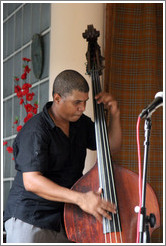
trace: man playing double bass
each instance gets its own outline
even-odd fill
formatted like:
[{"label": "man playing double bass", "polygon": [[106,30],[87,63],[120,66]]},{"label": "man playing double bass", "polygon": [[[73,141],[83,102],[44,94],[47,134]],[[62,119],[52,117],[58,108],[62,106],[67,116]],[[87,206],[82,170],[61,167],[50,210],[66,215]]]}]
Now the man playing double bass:
[{"label": "man playing double bass", "polygon": [[[14,152],[15,166],[17,173],[10,192],[4,218],[7,235],[7,243],[67,243],[71,242],[66,238],[63,222],[63,215],[64,203],[72,203],[77,205],[84,211],[94,216],[101,222],[103,216],[111,219],[109,212],[116,213],[116,209],[114,204],[101,198],[101,190],[84,193],[78,192],[70,189],[73,185],[82,175],[86,154],[86,149],[96,150],[96,148],[94,124],[91,119],[83,114],[88,100],[89,87],[87,82],[82,75],[73,70],[65,70],[58,75],[55,79],[53,87],[53,102],[49,102],[44,106],[43,111],[35,116],[27,122],[17,136],[13,144]],[[102,92],[94,97],[99,104],[103,103],[105,107],[109,112],[111,116],[110,126],[109,124],[110,147],[112,152],[116,151],[120,148],[121,142],[121,137],[120,114],[117,103],[109,93]]]}]

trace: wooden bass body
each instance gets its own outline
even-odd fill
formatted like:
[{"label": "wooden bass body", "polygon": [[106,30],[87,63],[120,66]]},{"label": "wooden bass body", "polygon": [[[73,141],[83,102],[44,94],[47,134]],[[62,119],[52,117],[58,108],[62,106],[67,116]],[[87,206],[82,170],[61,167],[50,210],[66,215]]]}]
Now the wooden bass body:
[{"label": "wooden bass body", "polygon": [[[86,213],[81,210],[78,206],[70,204],[65,204],[64,217],[65,227],[68,239],[74,242],[79,243],[107,243],[136,243],[137,225],[137,219],[138,215],[135,211],[135,207],[139,205],[138,186],[138,175],[131,171],[118,165],[113,165],[114,174],[115,180],[115,185],[117,194],[118,206],[120,218],[121,228],[121,232],[115,232],[107,233],[105,239],[105,234],[103,234],[103,227],[101,223],[96,220],[93,216]],[[98,168],[96,163],[94,167],[75,183],[72,189],[82,192],[86,192],[91,190],[96,191],[98,190],[99,186]],[[154,228],[150,228],[150,234],[160,226],[160,216],[159,205],[155,194],[151,186],[147,183],[146,194],[146,200],[147,216],[151,213],[155,214],[156,218],[156,224]]]}]

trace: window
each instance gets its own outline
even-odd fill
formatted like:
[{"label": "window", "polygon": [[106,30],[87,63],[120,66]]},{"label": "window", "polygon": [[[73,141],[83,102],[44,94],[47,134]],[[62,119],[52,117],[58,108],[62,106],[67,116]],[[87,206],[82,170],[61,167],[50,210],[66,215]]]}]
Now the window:
[{"label": "window", "polygon": [[[39,105],[38,111],[41,111],[44,105],[48,101],[49,89],[49,61],[50,39],[50,3],[3,3],[3,140],[8,142],[11,147],[13,141],[17,134],[16,129],[12,128],[15,116],[19,117],[22,123],[25,116],[25,110],[19,105],[19,101],[14,92],[14,76],[20,77],[23,71],[22,67],[23,63],[22,58],[24,57],[31,58],[31,49],[32,37],[36,32],[42,35],[44,47],[44,64],[42,76],[39,80],[35,78],[31,63],[29,64],[31,68],[30,76],[28,76],[28,82],[32,84],[31,90],[35,93],[34,101],[38,101]],[[12,159],[12,155],[7,153],[4,146],[3,153],[3,175],[4,201],[3,208],[5,209],[7,197],[16,173],[14,163]]]}]

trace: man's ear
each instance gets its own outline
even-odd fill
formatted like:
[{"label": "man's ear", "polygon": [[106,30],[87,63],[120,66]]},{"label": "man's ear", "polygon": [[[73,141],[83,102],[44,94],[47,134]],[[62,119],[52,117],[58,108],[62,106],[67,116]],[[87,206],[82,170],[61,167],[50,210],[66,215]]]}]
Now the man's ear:
[{"label": "man's ear", "polygon": [[53,97],[53,99],[55,103],[59,103],[61,99],[61,96],[57,93],[55,93]]}]

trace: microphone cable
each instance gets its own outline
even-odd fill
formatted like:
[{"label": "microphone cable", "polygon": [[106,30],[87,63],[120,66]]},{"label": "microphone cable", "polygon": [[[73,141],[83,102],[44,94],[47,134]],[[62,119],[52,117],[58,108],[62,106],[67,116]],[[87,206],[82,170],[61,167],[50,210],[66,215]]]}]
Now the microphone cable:
[{"label": "microphone cable", "polygon": [[139,181],[138,185],[139,193],[139,210],[138,214],[137,227],[137,234],[136,243],[139,243],[139,235],[140,219],[141,208],[142,202],[142,176],[141,172],[142,168],[141,163],[141,156],[140,145],[139,130],[141,117],[139,116],[138,116],[136,129],[137,139],[137,147],[138,157],[138,161],[139,177]]}]

